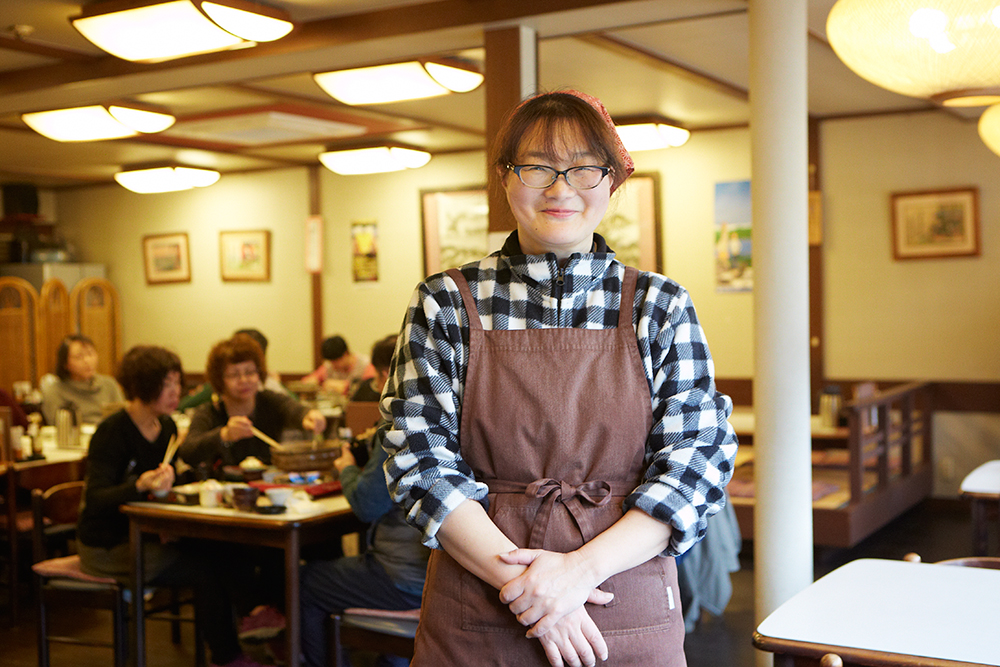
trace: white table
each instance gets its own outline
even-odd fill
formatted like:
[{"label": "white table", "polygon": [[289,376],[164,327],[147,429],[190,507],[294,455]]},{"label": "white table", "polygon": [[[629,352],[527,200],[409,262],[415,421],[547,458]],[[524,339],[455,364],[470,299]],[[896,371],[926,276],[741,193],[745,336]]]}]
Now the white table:
[{"label": "white table", "polygon": [[878,559],[860,559],[847,564],[818,580],[779,607],[758,626],[753,642],[757,648],[775,653],[775,665],[817,665],[819,658],[828,653],[837,653],[847,665],[890,665],[932,667],[953,667],[975,665],[1000,665],[1000,570],[951,566]]},{"label": "white table", "polygon": [[973,529],[973,555],[980,556],[988,555],[988,506],[992,503],[995,507],[1000,501],[1000,460],[994,460],[980,465],[966,476],[961,483],[960,490],[962,496],[968,498],[971,502]]}]

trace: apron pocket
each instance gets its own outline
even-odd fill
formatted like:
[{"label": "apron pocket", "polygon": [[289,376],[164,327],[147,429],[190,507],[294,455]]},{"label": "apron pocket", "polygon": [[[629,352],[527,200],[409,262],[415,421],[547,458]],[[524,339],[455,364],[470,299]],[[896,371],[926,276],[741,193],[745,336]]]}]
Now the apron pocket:
[{"label": "apron pocket", "polygon": [[587,610],[604,635],[629,634],[666,631],[677,623],[682,623],[675,567],[672,559],[655,557],[642,565],[612,577],[602,584],[600,588],[615,595],[613,602],[607,606],[587,605]]}]

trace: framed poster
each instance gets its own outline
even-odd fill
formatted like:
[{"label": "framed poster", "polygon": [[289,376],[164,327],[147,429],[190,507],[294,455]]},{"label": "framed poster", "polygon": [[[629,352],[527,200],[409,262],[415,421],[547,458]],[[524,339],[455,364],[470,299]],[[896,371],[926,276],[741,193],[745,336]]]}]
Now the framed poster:
[{"label": "framed poster", "polygon": [[715,183],[715,210],[714,239],[716,286],[716,292],[737,292],[752,291],[753,284],[751,185],[749,180]]},{"label": "framed poster", "polygon": [[980,252],[980,235],[978,213],[978,187],[932,191],[895,193],[891,194],[893,246],[894,258],[898,260],[963,256],[978,256]]},{"label": "framed poster", "polygon": [[163,234],[147,235],[143,237],[143,251],[145,274],[147,284],[156,284],[186,282],[190,282],[191,278],[188,237],[186,233]]},{"label": "framed poster", "polygon": [[352,251],[352,274],[354,282],[378,282],[378,224],[374,221],[351,223]]},{"label": "framed poster", "polygon": [[270,230],[250,230],[246,231],[220,231],[220,256],[221,276],[223,281],[268,281],[270,277]]}]

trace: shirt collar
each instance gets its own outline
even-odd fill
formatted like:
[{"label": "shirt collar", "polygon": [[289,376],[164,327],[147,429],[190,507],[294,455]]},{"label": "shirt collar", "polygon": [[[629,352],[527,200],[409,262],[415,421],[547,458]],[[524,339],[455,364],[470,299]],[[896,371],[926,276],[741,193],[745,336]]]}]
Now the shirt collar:
[{"label": "shirt collar", "polygon": [[556,255],[552,252],[541,255],[525,255],[521,250],[516,230],[509,235],[499,253],[501,266],[505,264],[521,280],[545,293],[552,293],[556,281],[562,278],[562,294],[566,296],[591,289],[594,282],[603,278],[614,260],[614,251],[608,247],[605,239],[595,232],[591,253],[573,253],[563,267],[559,266]]}]

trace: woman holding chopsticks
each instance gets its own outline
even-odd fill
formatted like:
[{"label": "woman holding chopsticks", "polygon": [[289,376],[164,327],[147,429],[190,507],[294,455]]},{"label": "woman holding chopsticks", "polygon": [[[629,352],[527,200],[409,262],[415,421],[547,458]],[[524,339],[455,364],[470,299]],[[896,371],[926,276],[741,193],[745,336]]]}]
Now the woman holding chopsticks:
[{"label": "woman holding chopsticks", "polygon": [[266,368],[263,350],[253,338],[246,334],[238,334],[219,342],[210,351],[205,372],[214,391],[212,400],[199,406],[192,417],[188,434],[179,454],[190,466],[208,462],[209,466],[236,465],[251,455],[267,465],[271,460],[270,449],[281,440],[281,432],[287,428],[322,434],[326,428],[326,419],[319,411],[308,409],[289,396],[261,388],[261,378],[266,377]]},{"label": "woman holding chopsticks", "polygon": [[[91,438],[88,452],[84,501],[78,524],[78,550],[84,571],[94,576],[111,577],[124,581],[130,576],[130,555],[128,539],[128,518],[118,509],[123,503],[147,499],[148,494],[169,491],[176,475],[171,463],[177,440],[177,428],[170,415],[178,406],[183,378],[180,359],[171,351],[156,346],[137,346],[128,351],[122,360],[117,377],[127,399],[126,407],[103,420]],[[256,664],[241,652],[233,619],[233,608],[219,569],[203,547],[184,541],[163,543],[154,537],[144,548],[146,584],[190,587],[197,591],[196,603],[214,665],[250,667]]]}]

